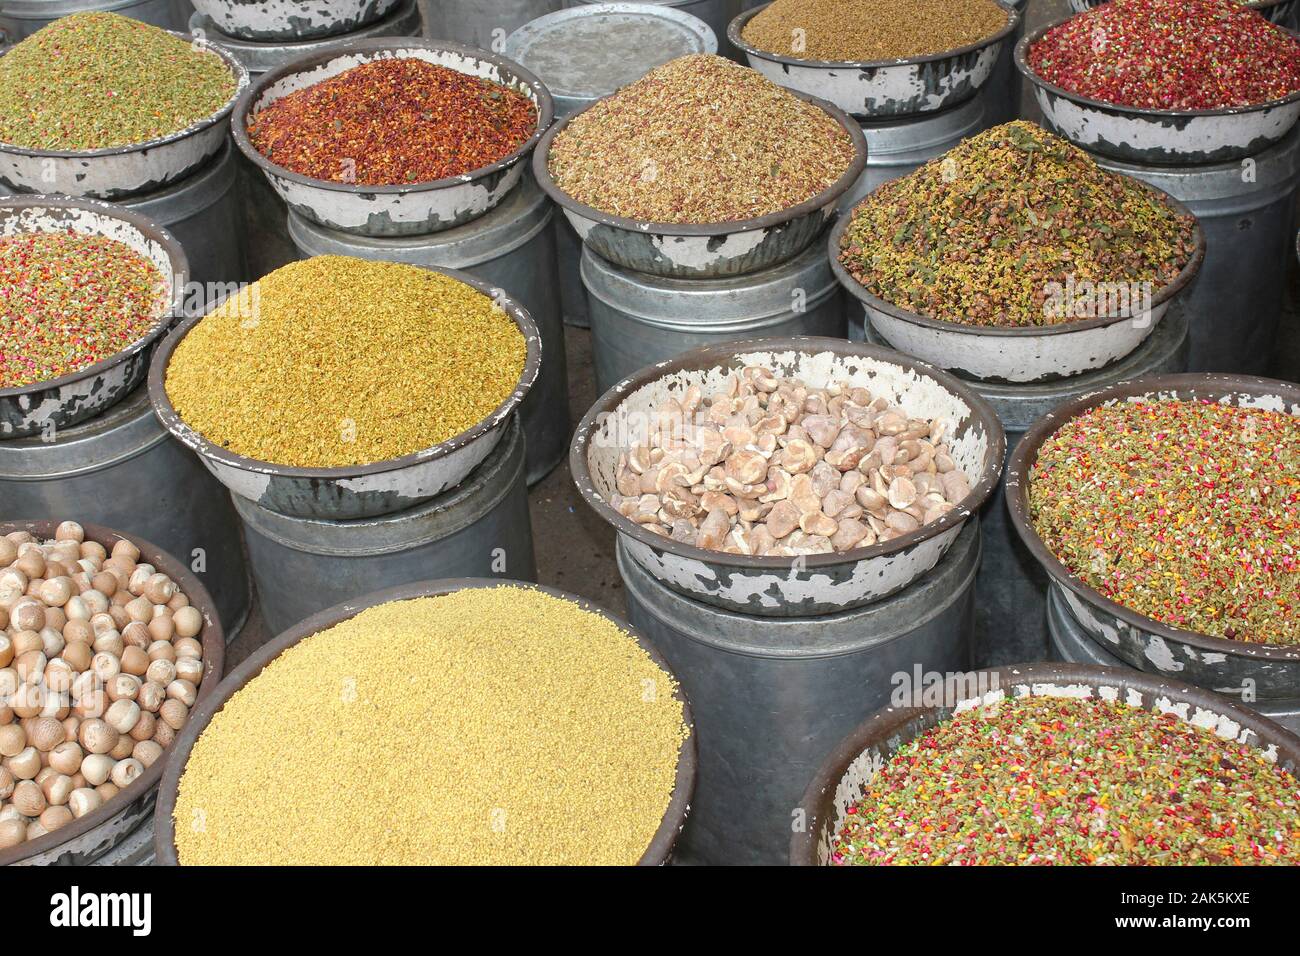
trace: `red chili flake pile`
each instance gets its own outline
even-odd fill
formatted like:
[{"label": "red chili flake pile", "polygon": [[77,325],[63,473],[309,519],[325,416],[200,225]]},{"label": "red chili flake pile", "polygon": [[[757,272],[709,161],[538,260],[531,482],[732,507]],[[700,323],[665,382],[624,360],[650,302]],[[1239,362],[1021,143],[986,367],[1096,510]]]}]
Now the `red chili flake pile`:
[{"label": "red chili flake pile", "polygon": [[1195,726],[1172,714],[1158,714],[1115,701],[1033,695],[963,711],[901,747],[864,787],[862,800],[850,807],[833,847],[832,863],[839,865],[1073,865],[1300,864],[1300,782],[1256,749]]},{"label": "red chili flake pile", "polygon": [[1043,443],[1030,474],[1029,503],[1034,526],[1047,547],[1073,573],[1114,602],[1179,629],[1253,643],[1300,645],[1300,416],[1205,401],[1123,401],[1095,408],[1069,421]]},{"label": "red chili flake pile", "polygon": [[1300,89],[1300,41],[1237,0],[1113,0],[1049,30],[1028,52],[1028,63],[1043,79],[1071,92],[1107,103],[1138,108],[1188,111],[1257,105],[1286,97]]},{"label": "red chili flake pile", "polygon": [[155,265],[124,243],[106,237],[66,232],[35,232],[0,238],[0,388],[11,388],[49,381],[109,358],[143,338],[160,320],[166,301],[165,279]]},{"label": "red chili flake pile", "polygon": [[315,179],[364,185],[397,185],[428,182],[469,173],[501,160],[521,147],[537,129],[537,109],[528,97],[503,85],[410,57],[372,61],[284,97],[257,113],[247,129],[253,147],[277,165]]}]

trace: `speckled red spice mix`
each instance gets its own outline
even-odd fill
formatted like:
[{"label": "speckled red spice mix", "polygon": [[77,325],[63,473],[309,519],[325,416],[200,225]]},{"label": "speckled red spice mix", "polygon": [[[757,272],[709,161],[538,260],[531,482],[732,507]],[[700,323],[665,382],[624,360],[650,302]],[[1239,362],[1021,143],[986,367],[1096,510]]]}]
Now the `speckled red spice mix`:
[{"label": "speckled red spice mix", "polygon": [[278,165],[310,178],[361,185],[399,185],[428,182],[469,173],[500,161],[521,147],[535,133],[539,116],[531,99],[509,87],[411,57],[374,60],[275,101],[252,118],[247,131],[254,148]]},{"label": "speckled red spice mix", "polygon": [[1049,30],[1028,52],[1028,65],[1045,80],[1070,92],[1107,103],[1145,109],[1192,111],[1256,105],[1287,97],[1300,89],[1300,41],[1236,0],[1113,0]]},{"label": "speckled red spice mix", "polygon": [[1114,700],[1032,695],[960,712],[900,748],[865,786],[862,799],[850,808],[834,842],[831,862],[838,865],[1121,865],[1300,864],[1300,781],[1256,749],[1192,725],[1173,714],[1158,714]]},{"label": "speckled red spice mix", "polygon": [[1179,629],[1252,643],[1300,644],[1300,416],[1209,401],[1128,400],[1097,407],[1070,420],[1042,444],[1028,480],[1031,519],[1045,546],[1073,573],[1114,602]]},{"label": "speckled red spice mix", "polygon": [[156,266],[124,243],[104,237],[66,232],[35,232],[0,238],[0,388],[13,388],[52,380],[107,359],[143,338],[160,320],[166,305],[166,280]]}]

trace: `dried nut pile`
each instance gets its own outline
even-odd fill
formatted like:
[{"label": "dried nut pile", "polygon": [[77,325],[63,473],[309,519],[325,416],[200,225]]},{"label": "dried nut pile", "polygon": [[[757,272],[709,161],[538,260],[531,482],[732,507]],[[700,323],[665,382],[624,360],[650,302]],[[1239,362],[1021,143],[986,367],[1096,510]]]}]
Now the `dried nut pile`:
[{"label": "dried nut pile", "polygon": [[855,162],[855,144],[840,123],[826,111],[793,95],[755,71],[713,55],[695,54],[672,60],[576,116],[553,140],[547,160],[558,188],[579,202],[612,215],[655,223],[710,224],[755,218],[781,212],[809,200],[833,186]]},{"label": "dried nut pile", "polygon": [[612,507],[652,532],[692,546],[733,554],[784,557],[846,551],[888,541],[941,518],[970,493],[969,479],[955,463],[947,443],[948,421],[912,418],[902,409],[844,381],[818,389],[758,366],[729,376],[726,390],[705,398],[697,385],[687,389],[681,400],[669,399],[658,408],[648,438],[619,457]]},{"label": "dried nut pile", "polygon": [[899,865],[1300,865],[1300,782],[1260,748],[1225,739],[1172,713],[1159,713],[1104,699],[1033,695],[962,711],[898,749],[863,788],[863,798],[849,808],[833,845],[832,864]]},{"label": "dried nut pile", "polygon": [[687,732],[674,681],[616,622],[571,602],[527,587],[479,587],[372,607],[285,650],[229,699],[199,736],[184,766],[174,813],[176,849],[182,865],[452,865],[456,864],[607,865],[638,863],[661,824],[674,790],[679,753]]},{"label": "dried nut pile", "polygon": [[[882,185],[856,206],[841,242],[840,261],[852,277],[874,295],[897,306],[940,321],[983,326],[1043,326],[1113,314],[1140,316],[1159,292],[1179,275],[1195,253],[1195,221],[1138,181],[1101,169],[1086,152],[1032,124],[1019,120],[978,134],[908,175]],[[1124,296],[1085,292],[1101,282],[1125,291]]]},{"label": "dried nut pile", "polygon": [[54,21],[17,44],[0,59],[0,142],[36,150],[89,151],[141,144],[178,132],[219,112],[236,92],[236,78],[220,56],[157,27],[111,12],[73,14]]},{"label": "dried nut pile", "polygon": [[1029,476],[1028,503],[1035,529],[1051,552],[1075,575],[1113,601],[1176,628],[1246,642],[1300,646],[1300,417],[1282,412],[1206,401],[1140,400],[1100,406],[1070,419],[1042,444]]},{"label": "dried nut pile", "polygon": [[141,560],[137,546],[119,539],[109,552],[102,544],[87,539],[78,523],[67,520],[58,526],[53,540],[40,542],[24,531],[0,537],[0,848],[10,847],[49,833],[95,810],[128,786],[159,758],[186,721],[203,677],[202,616],[170,577]]},{"label": "dried nut pile", "polygon": [[973,45],[1006,27],[1010,15],[993,0],[774,0],[746,24],[741,38],[756,49],[795,59],[838,63],[869,62],[931,55]]}]

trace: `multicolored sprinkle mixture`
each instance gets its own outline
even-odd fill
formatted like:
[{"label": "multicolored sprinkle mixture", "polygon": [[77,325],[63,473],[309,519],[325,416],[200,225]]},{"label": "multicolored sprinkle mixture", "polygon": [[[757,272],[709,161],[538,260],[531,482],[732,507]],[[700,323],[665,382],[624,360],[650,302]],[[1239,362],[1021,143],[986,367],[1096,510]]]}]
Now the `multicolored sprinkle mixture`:
[{"label": "multicolored sprinkle mixture", "polygon": [[1171,714],[1158,714],[1125,704],[1103,700],[1033,695],[961,712],[901,747],[865,787],[862,799],[850,808],[833,846],[833,864],[1030,865],[1300,864],[1300,781],[1252,747],[1227,740]]},{"label": "multicolored sprinkle mixture", "polygon": [[0,238],[0,388],[13,388],[53,380],[104,360],[142,339],[159,321],[166,307],[166,281],[157,266],[125,244],[107,237],[66,232],[35,232]]},{"label": "multicolored sprinkle mixture", "polygon": [[1028,65],[1042,78],[1070,92],[1107,103],[1145,109],[1192,111],[1256,105],[1287,97],[1300,89],[1300,40],[1236,0],[1113,0],[1049,30],[1027,53]]},{"label": "multicolored sprinkle mixture", "polygon": [[1035,528],[1048,548],[1069,570],[1112,601],[1177,628],[1251,643],[1300,644],[1300,416],[1204,401],[1138,400],[1097,407],[1067,422],[1043,444],[1030,474],[1029,505]]}]

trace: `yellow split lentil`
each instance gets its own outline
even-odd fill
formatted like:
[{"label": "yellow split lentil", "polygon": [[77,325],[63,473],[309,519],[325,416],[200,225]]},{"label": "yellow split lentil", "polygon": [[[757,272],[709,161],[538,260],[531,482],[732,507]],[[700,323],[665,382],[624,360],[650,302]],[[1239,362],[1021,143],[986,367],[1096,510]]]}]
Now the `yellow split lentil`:
[{"label": "yellow split lentil", "polygon": [[434,446],[482,422],[511,394],[522,374],[527,352],[525,339],[512,319],[491,297],[449,276],[412,266],[337,256],[320,256],[281,267],[234,295],[195,325],[176,348],[167,371],[165,390],[180,417],[204,438],[244,457],[294,467],[346,467],[393,459]]},{"label": "yellow split lentil", "polygon": [[673,680],[615,623],[568,601],[528,588],[502,585],[389,603],[304,639],[280,655],[223,706],[197,740],[182,775],[174,816],[176,849],[183,865],[634,864],[642,857],[670,802],[681,744],[687,733]]}]

